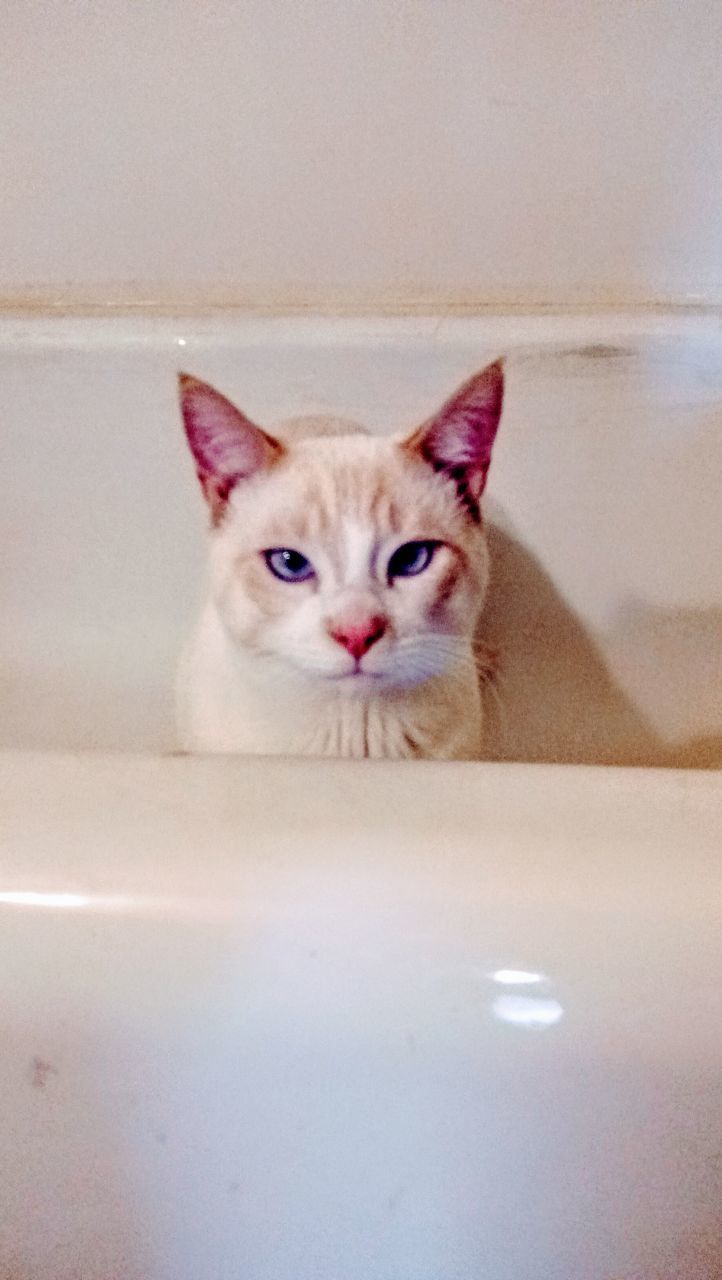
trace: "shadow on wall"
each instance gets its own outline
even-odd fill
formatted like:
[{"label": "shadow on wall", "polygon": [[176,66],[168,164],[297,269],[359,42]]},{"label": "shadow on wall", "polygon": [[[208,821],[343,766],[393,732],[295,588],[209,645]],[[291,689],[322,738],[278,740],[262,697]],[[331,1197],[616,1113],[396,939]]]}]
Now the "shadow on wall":
[{"label": "shadow on wall", "polygon": [[[650,1280],[722,1280],[722,1214],[711,1209],[707,1218],[690,1227],[685,1236],[669,1249],[656,1249],[656,1256],[651,1256],[642,1274]],[[714,1181],[717,1182],[717,1175],[713,1174]]]},{"label": "shadow on wall", "polygon": [[[510,533],[491,523],[488,528],[492,567],[492,578],[482,626],[482,640],[500,653],[499,674],[487,697],[490,759],[589,764],[706,768],[722,766],[722,736],[698,737],[672,747],[661,738],[617,682],[592,639],[534,555]],[[640,609],[631,632],[626,622],[613,637],[613,652],[619,652],[618,670],[625,670],[624,654],[632,653],[636,667],[639,652],[645,653],[651,676],[660,677],[651,636],[659,636],[659,620]],[[669,612],[665,621],[680,651],[679,665],[668,676],[678,699],[681,681],[689,685],[695,698],[704,698],[706,690],[702,672],[689,674],[689,659],[683,633],[693,625],[683,611]],[[708,611],[716,614],[702,629],[705,651],[722,653],[722,611]],[[697,625],[693,630],[698,649],[701,643]]]},{"label": "shadow on wall", "polygon": [[[722,721],[722,608],[718,606],[691,608],[667,608],[631,601],[618,615],[614,630],[605,640],[606,653],[611,666],[625,684],[633,684],[646,705],[654,705],[663,721],[695,727],[695,733],[676,743],[672,750],[673,763],[679,767],[722,767],[722,734],[718,731]],[[709,732],[699,731],[708,726]]]}]

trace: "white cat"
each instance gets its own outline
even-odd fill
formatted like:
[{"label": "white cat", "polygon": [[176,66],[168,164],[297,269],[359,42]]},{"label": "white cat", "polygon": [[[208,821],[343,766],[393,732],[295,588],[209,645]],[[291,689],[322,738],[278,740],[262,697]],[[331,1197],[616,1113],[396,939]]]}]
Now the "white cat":
[{"label": "white cat", "polygon": [[279,427],[273,436],[258,428],[211,386],[181,374],[181,405],[188,440],[211,516],[209,591],[201,616],[180,665],[177,702],[180,743],[188,751],[334,756],[353,758],[477,759],[482,748],[482,706],[473,641],[488,582],[488,554],[479,507],[502,409],[504,368],[499,360],[472,378],[423,426],[408,436],[376,437],[356,426],[331,419],[300,419]]}]

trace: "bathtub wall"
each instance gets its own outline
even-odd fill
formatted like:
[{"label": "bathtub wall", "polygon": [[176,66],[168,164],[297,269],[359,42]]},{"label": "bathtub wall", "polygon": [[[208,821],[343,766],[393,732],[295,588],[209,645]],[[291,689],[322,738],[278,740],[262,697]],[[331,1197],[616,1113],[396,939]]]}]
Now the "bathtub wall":
[{"label": "bathtub wall", "polygon": [[210,318],[6,318],[0,325],[0,384],[3,389],[3,462],[0,473],[0,746],[165,749],[174,743],[171,701],[175,661],[202,587],[206,517],[179,419],[176,378],[179,366],[213,382],[265,426],[297,412],[341,412],[381,432],[417,426],[475,367],[505,351],[508,393],[487,494],[494,577],[485,616],[485,636],[501,656],[497,696],[489,695],[489,753],[508,759],[617,763],[722,763],[722,526],[718,513],[722,466],[722,334],[715,316],[395,318],[223,317]]},{"label": "bathtub wall", "polygon": [[234,302],[395,305],[673,302],[722,302],[722,120],[719,71],[722,7],[713,0],[656,0],[652,5],[624,0],[483,0],[403,0],[209,1],[64,0],[4,1],[0,83],[0,148],[6,172],[0,185],[0,294],[7,300]]}]

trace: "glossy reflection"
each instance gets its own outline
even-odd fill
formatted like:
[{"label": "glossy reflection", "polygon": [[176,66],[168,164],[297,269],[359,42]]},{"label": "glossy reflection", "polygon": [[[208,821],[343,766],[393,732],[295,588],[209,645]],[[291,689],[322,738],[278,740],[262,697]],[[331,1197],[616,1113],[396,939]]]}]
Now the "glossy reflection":
[{"label": "glossy reflection", "polygon": [[24,907],[62,909],[78,909],[88,907],[93,901],[88,895],[66,892],[7,891],[6,891],[0,893],[0,905],[7,905]]},{"label": "glossy reflection", "polygon": [[13,890],[0,891],[0,906],[34,910],[78,912],[86,914],[121,914],[131,917],[153,916],[164,919],[178,919],[193,922],[223,921],[234,917],[233,903],[218,902],[214,899],[200,899],[194,896],[174,897],[123,894],[107,895],[76,891]]},{"label": "glossy reflection", "polygon": [[515,1026],[532,1029],[545,1029],[558,1024],[564,1015],[563,1006],[556,1000],[548,997],[505,994],[497,997],[492,1004],[492,1012],[497,1019]]},{"label": "glossy reflection", "polygon": [[544,981],[544,974],[537,972],[511,968],[503,968],[495,971],[491,976],[493,981],[501,985],[515,986],[516,985],[522,986],[538,984]]}]

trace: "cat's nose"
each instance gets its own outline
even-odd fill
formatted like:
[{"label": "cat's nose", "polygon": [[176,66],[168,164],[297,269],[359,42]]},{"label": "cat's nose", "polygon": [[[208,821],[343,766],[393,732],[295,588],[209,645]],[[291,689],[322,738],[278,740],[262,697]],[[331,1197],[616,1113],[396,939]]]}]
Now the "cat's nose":
[{"label": "cat's nose", "polygon": [[342,646],[357,660],[363,657],[376,642],[381,639],[387,628],[386,618],[379,614],[375,614],[356,620],[352,623],[348,622],[329,623],[328,632],[332,639]]}]

